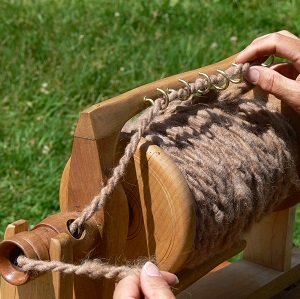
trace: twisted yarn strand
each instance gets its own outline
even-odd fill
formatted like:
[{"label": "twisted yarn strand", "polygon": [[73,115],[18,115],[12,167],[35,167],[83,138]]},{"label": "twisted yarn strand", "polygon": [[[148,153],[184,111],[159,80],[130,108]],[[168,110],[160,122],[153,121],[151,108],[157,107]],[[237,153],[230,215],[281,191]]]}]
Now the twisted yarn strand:
[{"label": "twisted yarn strand", "polygon": [[23,271],[38,272],[45,272],[50,271],[61,272],[67,274],[84,275],[94,279],[102,277],[109,279],[115,278],[116,280],[120,280],[130,274],[136,272],[137,274],[140,270],[140,267],[118,266],[112,265],[105,263],[98,259],[92,260],[88,260],[84,261],[81,265],[76,265],[62,262],[58,261],[47,261],[33,260],[28,258],[24,256],[20,256],[16,259],[18,264],[22,269]]}]

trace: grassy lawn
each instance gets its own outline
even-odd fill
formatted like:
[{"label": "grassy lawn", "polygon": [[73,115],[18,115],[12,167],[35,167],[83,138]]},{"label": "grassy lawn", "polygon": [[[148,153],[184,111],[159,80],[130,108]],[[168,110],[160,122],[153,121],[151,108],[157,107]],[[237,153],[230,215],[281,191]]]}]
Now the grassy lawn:
[{"label": "grassy lawn", "polygon": [[[0,0],[0,7],[0,197],[0,240],[7,224],[19,218],[29,219],[32,225],[58,209],[58,196],[60,177],[71,150],[72,136],[79,112],[90,105],[131,89],[139,85],[173,74],[182,72],[218,61],[239,51],[257,36],[284,28],[300,35],[300,7],[297,1],[261,1],[257,0],[223,1],[194,1],[190,0],[172,1],[140,1],[134,0],[120,1],[78,0],[34,1]],[[300,227],[295,234],[295,242],[300,246]],[[300,211],[298,211],[298,226],[300,219]]]}]

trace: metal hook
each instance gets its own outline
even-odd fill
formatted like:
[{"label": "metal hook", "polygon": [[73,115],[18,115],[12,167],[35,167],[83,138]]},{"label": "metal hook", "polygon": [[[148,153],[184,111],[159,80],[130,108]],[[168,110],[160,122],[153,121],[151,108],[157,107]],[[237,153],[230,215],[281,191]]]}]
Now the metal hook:
[{"label": "metal hook", "polygon": [[158,88],[155,89],[160,92],[161,93],[162,93],[164,100],[164,102],[161,107],[163,111],[164,110],[167,109],[168,106],[170,101],[168,93],[169,91],[169,89],[167,89],[167,92],[162,89]]},{"label": "metal hook", "polygon": [[211,81],[208,75],[204,73],[200,72],[199,73],[198,72],[199,76],[203,76],[204,78],[205,81],[206,79],[207,84],[206,88],[204,90],[198,89],[197,92],[199,95],[203,95],[206,94],[210,91],[211,85]]},{"label": "metal hook", "polygon": [[227,75],[224,71],[220,70],[217,70],[218,73],[222,75],[225,79],[225,82],[223,86],[219,86],[215,84],[212,83],[212,86],[217,90],[225,90],[229,85],[230,80],[229,79]]},{"label": "metal hook", "polygon": [[270,62],[266,63],[262,63],[261,66],[267,67],[271,66],[274,62],[275,58],[275,55],[273,54],[266,59],[266,60],[270,59]]},{"label": "metal hook", "polygon": [[178,81],[184,84],[187,90],[187,94],[185,98],[178,98],[182,101],[188,100],[190,96],[192,93],[191,87],[189,83],[186,81],[182,79],[178,79]]},{"label": "metal hook", "polygon": [[[243,80],[242,71],[240,68],[239,77],[240,78],[234,79],[233,79],[229,77],[228,77],[231,83],[237,84],[242,82]],[[235,63],[232,63],[232,66],[237,67],[239,67],[239,65]]]},{"label": "metal hook", "polygon": [[145,95],[143,99],[145,103],[146,102],[152,103],[151,104],[153,107],[154,103],[153,99],[149,98],[148,99]]}]

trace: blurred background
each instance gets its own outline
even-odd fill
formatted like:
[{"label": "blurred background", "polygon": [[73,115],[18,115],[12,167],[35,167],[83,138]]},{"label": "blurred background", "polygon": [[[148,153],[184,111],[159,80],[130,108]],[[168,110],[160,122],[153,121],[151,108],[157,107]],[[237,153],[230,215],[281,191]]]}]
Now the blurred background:
[{"label": "blurred background", "polygon": [[[42,0],[12,1],[0,0],[0,240],[7,224],[21,218],[28,219],[32,225],[59,209],[59,184],[62,171],[71,151],[72,137],[80,111],[94,104],[143,84],[174,74],[190,70],[219,61],[240,51],[256,37],[270,32],[286,29],[297,35],[300,35],[300,1],[245,0],[229,1],[155,0],[151,1],[57,0],[50,1]],[[300,210],[298,210],[295,244],[300,245]]]}]

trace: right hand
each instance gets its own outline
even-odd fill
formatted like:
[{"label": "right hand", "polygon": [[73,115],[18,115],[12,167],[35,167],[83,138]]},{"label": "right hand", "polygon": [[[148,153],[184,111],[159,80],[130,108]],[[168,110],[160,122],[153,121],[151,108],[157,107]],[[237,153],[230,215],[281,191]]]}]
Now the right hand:
[{"label": "right hand", "polygon": [[262,58],[273,54],[283,58],[288,59],[291,63],[281,63],[269,68],[261,66],[251,66],[245,78],[250,82],[260,87],[264,90],[272,94],[281,100],[285,102],[297,112],[300,114],[300,39],[293,34],[285,30],[265,35],[256,39],[241,52],[237,55],[235,62],[240,63],[250,62],[256,60],[262,60]]}]

